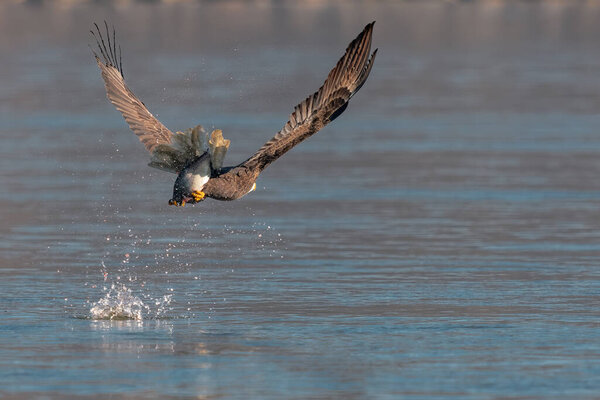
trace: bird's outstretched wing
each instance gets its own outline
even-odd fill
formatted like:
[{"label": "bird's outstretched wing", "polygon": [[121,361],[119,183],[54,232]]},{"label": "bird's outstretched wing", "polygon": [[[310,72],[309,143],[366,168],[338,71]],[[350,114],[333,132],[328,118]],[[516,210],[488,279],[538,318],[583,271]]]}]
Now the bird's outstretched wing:
[{"label": "bird's outstretched wing", "polygon": [[373,27],[375,22],[371,22],[349,45],[344,55],[330,72],[326,80],[319,90],[296,106],[282,130],[260,148],[256,153],[238,167],[262,170],[271,163],[297,144],[315,133],[342,113],[347,106],[349,100],[361,87],[369,76],[377,51],[370,54]]},{"label": "bird's outstretched wing", "polygon": [[122,114],[131,129],[138,137],[151,154],[157,146],[162,144],[169,145],[173,137],[173,133],[151,114],[146,107],[125,84],[121,60],[121,49],[116,44],[115,30],[112,31],[112,39],[106,22],[105,21],[106,41],[97,24],[94,24],[97,32],[91,31],[96,39],[101,58],[96,52],[92,50],[101,72],[104,81],[108,99]]}]

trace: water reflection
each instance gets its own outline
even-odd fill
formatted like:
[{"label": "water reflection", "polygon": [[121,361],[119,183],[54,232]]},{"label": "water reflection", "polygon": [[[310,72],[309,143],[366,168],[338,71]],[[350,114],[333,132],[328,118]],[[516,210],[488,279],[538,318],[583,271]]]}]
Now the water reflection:
[{"label": "water reflection", "polygon": [[[125,320],[99,320],[95,319],[90,322],[90,328],[95,331],[110,331],[115,330],[119,331],[136,332],[140,332],[145,330],[152,329],[165,323],[162,321],[153,321],[131,320],[133,319]],[[143,323],[146,322],[146,325]]]},{"label": "water reflection", "polygon": [[173,325],[167,321],[115,320],[94,320],[90,322],[90,328],[92,332],[100,333],[101,340],[94,346],[103,351],[108,353],[131,354],[147,354],[151,353],[166,354],[175,353],[176,342],[175,342]]}]

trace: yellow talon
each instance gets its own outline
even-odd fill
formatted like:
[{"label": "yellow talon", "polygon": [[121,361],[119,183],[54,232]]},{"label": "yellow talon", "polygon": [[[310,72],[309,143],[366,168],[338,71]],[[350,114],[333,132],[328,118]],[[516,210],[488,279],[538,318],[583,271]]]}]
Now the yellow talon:
[{"label": "yellow talon", "polygon": [[196,202],[202,201],[205,197],[205,193],[200,191],[193,191],[191,194]]}]

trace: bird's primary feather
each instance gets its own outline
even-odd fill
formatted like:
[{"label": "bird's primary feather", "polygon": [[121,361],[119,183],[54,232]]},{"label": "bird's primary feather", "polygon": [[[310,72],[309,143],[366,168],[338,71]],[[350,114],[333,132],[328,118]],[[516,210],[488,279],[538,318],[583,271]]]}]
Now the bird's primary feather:
[{"label": "bird's primary feather", "polygon": [[[178,173],[200,156],[208,149],[208,142],[207,135],[203,128],[199,125],[192,129],[174,133],[167,128],[151,114],[142,101],[138,99],[125,83],[122,65],[120,45],[117,50],[115,29],[112,33],[112,41],[108,25],[105,21],[105,35],[95,23],[95,32],[91,31],[95,38],[101,57],[97,53],[93,52],[104,81],[108,99],[121,113],[130,127],[151,154],[151,160],[148,166],[170,172]],[[220,149],[219,156],[221,163],[226,151]]]},{"label": "bird's primary feather", "polygon": [[108,26],[105,21],[106,37],[106,42],[99,28],[95,23],[96,32],[90,31],[95,37],[103,60],[94,52],[95,57],[102,74],[108,98],[121,113],[131,129],[138,137],[148,151],[152,153],[156,146],[163,144],[171,144],[173,133],[154,117],[146,107],[125,84],[122,68],[120,53],[120,46],[117,59],[117,51],[115,33],[113,28],[113,38],[111,42]]},{"label": "bird's primary feather", "polygon": [[370,54],[372,35],[374,21],[366,26],[363,30],[348,46],[345,53],[331,71],[324,83],[319,90],[296,106],[289,119],[280,132],[267,142],[251,157],[239,165],[230,169],[207,182],[203,190],[207,196],[221,200],[234,200],[248,194],[261,171],[296,145],[318,131],[341,114],[346,108],[349,100],[362,86],[368,77],[372,67],[377,50]]},{"label": "bird's primary feather", "polygon": [[313,134],[340,115],[345,109],[349,100],[362,86],[368,77],[372,67],[377,50],[370,54],[373,27],[375,22],[371,22],[348,46],[345,53],[328,75],[324,83],[319,90],[296,106],[289,119],[281,130],[252,156],[241,165],[245,167],[263,169],[297,144]]}]

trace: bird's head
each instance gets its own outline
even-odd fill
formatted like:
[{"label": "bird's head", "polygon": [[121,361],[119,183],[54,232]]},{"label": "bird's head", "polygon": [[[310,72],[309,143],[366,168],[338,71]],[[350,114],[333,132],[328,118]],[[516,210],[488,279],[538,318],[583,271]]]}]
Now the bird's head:
[{"label": "bird's head", "polygon": [[206,195],[202,190],[204,184],[195,186],[197,189],[194,188],[193,184],[194,180],[186,179],[185,175],[180,175],[175,183],[173,191],[173,196],[171,200],[169,200],[169,205],[183,206],[187,203],[195,204],[205,199]]},{"label": "bird's head", "polygon": [[183,206],[187,203],[191,203],[193,204],[197,202],[193,195],[188,179],[184,179],[184,177],[180,175],[176,181],[173,188],[173,194],[172,199],[169,200],[169,205]]}]

